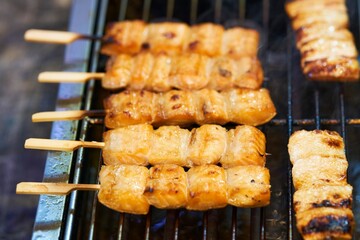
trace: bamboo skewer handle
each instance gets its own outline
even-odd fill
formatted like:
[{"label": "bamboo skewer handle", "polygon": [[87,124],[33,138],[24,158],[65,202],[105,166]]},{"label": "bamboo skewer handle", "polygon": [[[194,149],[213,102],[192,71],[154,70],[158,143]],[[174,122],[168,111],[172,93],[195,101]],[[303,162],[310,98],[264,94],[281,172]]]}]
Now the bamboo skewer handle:
[{"label": "bamboo skewer handle", "polygon": [[53,111],[36,113],[32,115],[32,121],[35,122],[46,122],[66,120],[80,120],[85,118],[86,117],[101,117],[105,115],[105,111],[103,110],[88,110],[90,111],[84,110],[74,110],[70,111]]},{"label": "bamboo skewer handle", "polygon": [[62,44],[68,44],[79,39],[87,38],[86,36],[78,33],[69,32],[65,31],[42,30],[36,29],[30,29],[25,32],[25,33],[24,37],[26,41],[35,42],[51,43]]},{"label": "bamboo skewer handle", "polygon": [[17,184],[16,191],[17,194],[41,194],[62,195],[66,195],[75,190],[99,190],[101,185],[97,184],[80,184],[58,183],[53,183],[31,182],[22,182]]},{"label": "bamboo skewer handle", "polygon": [[46,139],[34,138],[30,138],[25,141],[25,146],[23,146],[27,149],[47,150],[60,151],[73,151],[81,147],[90,148],[102,148],[106,145],[105,144],[104,142],[92,142],[82,141],[62,140]]},{"label": "bamboo skewer handle", "polygon": [[105,74],[103,73],[97,73],[77,72],[43,72],[39,74],[38,79],[39,82],[54,83],[59,83],[63,82],[70,83],[84,83],[89,80],[92,79],[101,79],[103,78]]}]

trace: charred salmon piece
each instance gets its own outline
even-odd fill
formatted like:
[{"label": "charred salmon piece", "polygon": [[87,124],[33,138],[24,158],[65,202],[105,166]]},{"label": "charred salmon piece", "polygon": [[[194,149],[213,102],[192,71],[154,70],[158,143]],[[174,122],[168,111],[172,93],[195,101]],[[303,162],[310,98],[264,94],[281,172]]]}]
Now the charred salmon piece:
[{"label": "charred salmon piece", "polygon": [[353,190],[352,186],[347,184],[342,186],[333,186],[329,185],[319,186],[315,188],[304,188],[297,190],[294,194],[294,209],[296,213],[299,213],[311,209],[327,207],[336,208],[347,208],[351,209],[352,199],[352,190]]},{"label": "charred salmon piece", "polygon": [[317,208],[304,211],[296,214],[297,222],[297,228],[305,240],[332,239],[352,239],[352,232],[354,228],[354,217],[352,212],[350,209],[325,207],[323,208]]},{"label": "charred salmon piece", "polygon": [[304,62],[303,65],[303,72],[306,77],[312,80],[329,81],[338,81],[342,82],[351,81],[359,81],[359,63],[356,58],[340,57],[332,57],[330,58],[320,59],[312,61]]}]

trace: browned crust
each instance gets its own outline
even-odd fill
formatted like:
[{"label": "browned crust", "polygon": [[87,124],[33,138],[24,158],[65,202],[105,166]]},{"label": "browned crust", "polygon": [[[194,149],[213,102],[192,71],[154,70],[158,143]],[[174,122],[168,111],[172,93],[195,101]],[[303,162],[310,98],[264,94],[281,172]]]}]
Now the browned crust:
[{"label": "browned crust", "polygon": [[353,58],[348,58],[342,57],[344,58],[336,58],[335,60],[329,59],[321,59],[313,61],[305,62],[303,68],[303,72],[306,77],[311,80],[330,81],[355,81],[359,80],[359,65],[357,60]]}]

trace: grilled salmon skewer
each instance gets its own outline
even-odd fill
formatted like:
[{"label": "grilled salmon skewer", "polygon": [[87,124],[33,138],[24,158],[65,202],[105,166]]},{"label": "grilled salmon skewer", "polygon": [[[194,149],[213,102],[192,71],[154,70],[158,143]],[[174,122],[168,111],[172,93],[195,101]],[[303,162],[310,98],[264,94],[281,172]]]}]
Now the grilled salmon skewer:
[{"label": "grilled salmon skewer", "polygon": [[233,58],[245,56],[256,56],[259,42],[259,35],[257,31],[238,27],[231,28],[226,30],[220,25],[211,23],[207,23],[190,26],[183,23],[175,23],[171,22],[159,23],[146,23],[142,21],[137,20],[133,21],[126,21],[118,22],[108,25],[104,36],[104,40],[109,43],[104,44],[101,50],[102,54],[113,55],[123,53],[134,54],[143,51],[148,51],[152,53],[165,53],[168,55],[179,55],[187,52],[207,55],[211,57],[226,55]]},{"label": "grilled salmon skewer", "polygon": [[[163,209],[171,209],[184,207],[190,210],[205,210],[224,207],[228,204],[238,207],[260,207],[268,205],[270,201],[270,177],[268,169],[258,166],[247,166],[224,169],[215,165],[197,166],[185,172],[183,168],[176,165],[168,164],[154,166],[149,169],[142,166],[129,165],[103,166],[99,174],[100,185],[74,185],[74,189],[99,190],[98,197],[99,201],[106,206],[117,211],[135,214],[147,214],[149,210],[150,205]],[[50,194],[67,194],[71,188],[66,183],[63,189],[60,184],[36,183],[20,183],[17,187],[17,193],[26,194],[39,194],[43,193]],[[36,186],[32,189],[31,185]]]},{"label": "grilled salmon skewer", "polygon": [[255,126],[263,124],[271,120],[276,114],[276,110],[267,89],[254,90],[246,89],[234,89],[221,92],[208,89],[203,89],[196,91],[188,91],[174,90],[164,93],[157,93],[146,91],[132,91],[126,90],[117,94],[112,95],[104,101],[105,110],[93,110],[89,111],[83,110],[67,111],[43,112],[34,114],[32,118],[34,122],[38,122],[64,120],[80,120],[88,116],[105,116],[105,126],[110,129],[145,123],[151,123],[156,126],[167,125],[175,125],[186,126],[194,124],[225,124],[231,122],[239,124],[251,125]]},{"label": "grilled salmon skewer", "polygon": [[163,54],[155,55],[148,53],[141,53],[133,56],[124,54],[117,55],[110,58],[107,64],[106,73],[81,73],[59,72],[45,72],[40,74],[38,78],[39,82],[75,82],[73,83],[85,82],[93,78],[102,80],[102,86],[106,89],[114,90],[126,88],[130,90],[147,90],[159,92],[164,92],[172,89],[193,90],[208,88],[220,91],[237,87],[241,88],[258,89],[261,87],[263,80],[263,71],[260,63],[255,57],[242,57],[238,59],[232,59],[226,56],[210,58],[204,55],[194,54],[188,54],[177,56],[167,56]]},{"label": "grilled salmon skewer", "polygon": [[302,0],[295,0],[287,3],[286,8],[288,14],[292,21],[292,26],[296,33],[297,47],[300,51],[301,55],[301,65],[304,73],[309,79],[316,80],[355,81],[359,79],[359,65],[357,59],[358,52],[357,52],[352,34],[347,30],[349,20],[345,3],[345,0],[322,0],[318,1]]},{"label": "grilled salmon skewer", "polygon": [[354,218],[351,210],[352,196],[352,188],[347,182],[347,171],[348,163],[345,156],[344,149],[344,143],[342,139],[336,132],[315,130],[316,131],[306,131],[302,130],[294,133],[290,138],[288,147],[291,161],[293,165],[292,173],[295,188],[294,199],[294,206],[296,214],[297,228],[305,240],[310,239],[351,239],[354,226]]},{"label": "grilled salmon skewer", "polygon": [[102,148],[103,160],[106,165],[129,164],[141,165],[145,166],[149,164],[154,165],[168,163],[189,167],[199,165],[216,164],[220,163],[225,168],[250,165],[264,166],[266,158],[265,147],[265,137],[263,133],[255,127],[247,126],[238,126],[234,129],[227,130],[217,125],[204,125],[198,128],[194,128],[190,131],[186,129],[182,129],[177,126],[163,126],[155,130],[148,124],[129,126],[108,131],[104,133],[104,142],[66,141],[62,140],[34,139],[28,139],[25,144],[25,148],[48,150],[73,151],[77,148],[82,147]]},{"label": "grilled salmon skewer", "polygon": [[112,95],[104,101],[105,110],[107,111],[105,118],[105,126],[111,129],[129,125],[144,123],[150,123],[157,126],[162,125],[175,125],[186,126],[196,123],[200,125],[205,124],[225,124],[230,122],[256,126],[268,122],[276,115],[276,111],[267,89],[256,90],[242,89],[236,89],[220,92],[213,90],[205,89],[197,91],[184,91],[174,90],[164,93],[156,93],[145,91],[124,91],[118,94]]},{"label": "grilled salmon skewer", "polygon": [[256,57],[259,43],[259,33],[255,30],[238,27],[229,28],[225,30],[221,25],[210,23],[206,23],[190,26],[183,23],[168,22],[158,23],[146,23],[140,20],[126,20],[128,21],[115,22],[109,24],[103,37],[85,35],[77,33],[57,31],[50,31],[33,29],[29,30],[24,34],[27,41],[67,44],[80,39],[99,40],[103,41],[102,53],[107,55],[130,54],[136,54],[140,52],[150,52],[155,54],[164,53],[167,55],[180,55],[184,53],[193,53],[202,54],[210,57],[221,56],[228,56],[232,58],[237,58],[245,56],[249,56]]}]

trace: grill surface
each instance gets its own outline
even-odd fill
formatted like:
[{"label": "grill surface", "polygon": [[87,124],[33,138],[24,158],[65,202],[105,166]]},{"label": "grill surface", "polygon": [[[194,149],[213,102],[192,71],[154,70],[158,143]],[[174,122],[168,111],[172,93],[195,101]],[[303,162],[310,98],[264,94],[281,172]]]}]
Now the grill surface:
[{"label": "grill surface", "polygon": [[[209,21],[229,26],[240,25],[258,29],[261,34],[261,44],[259,55],[265,74],[265,85],[269,90],[279,113],[274,120],[260,129],[267,135],[267,152],[271,154],[267,159],[267,166],[270,170],[272,190],[271,204],[267,208],[255,209],[243,209],[231,207],[203,212],[186,211],[182,209],[165,211],[152,208],[148,216],[140,216],[117,213],[99,204],[95,192],[74,192],[67,197],[41,196],[33,236],[33,238],[54,239],[58,238],[73,239],[301,239],[295,227],[294,214],[292,208],[292,194],[291,167],[287,151],[288,138],[293,131],[300,129],[326,129],[338,131],[344,138],[349,165],[348,175],[350,184],[354,186],[354,198],[353,207],[356,223],[360,220],[359,198],[358,194],[360,186],[360,150],[357,146],[360,142],[359,115],[360,87],[358,83],[319,83],[306,81],[301,73],[298,53],[295,48],[293,34],[284,11],[284,1],[266,0],[248,1],[242,0],[236,1],[218,0],[213,1],[197,0],[175,1],[145,0],[141,1],[91,0],[86,5],[83,1],[77,0],[73,2],[73,9],[70,30],[85,33],[102,35],[106,22],[127,19],[143,19],[150,22],[163,21],[183,21],[191,24]],[[97,183],[98,172],[101,165],[101,151],[94,149],[81,149],[73,153],[49,153],[43,181],[83,183]],[[58,110],[83,109],[102,109],[102,99],[110,93],[102,89],[99,82],[92,81],[87,84],[60,84]],[[65,63],[68,71],[104,71],[106,58],[98,54],[100,42],[79,42],[67,47]],[[53,125],[52,138],[63,139],[76,139],[101,141],[104,128],[101,119],[92,119],[88,118],[80,122],[58,122]],[[357,44],[359,41],[359,1],[347,1],[351,23],[350,27]],[[353,239],[359,239],[360,228],[356,227]]]}]

